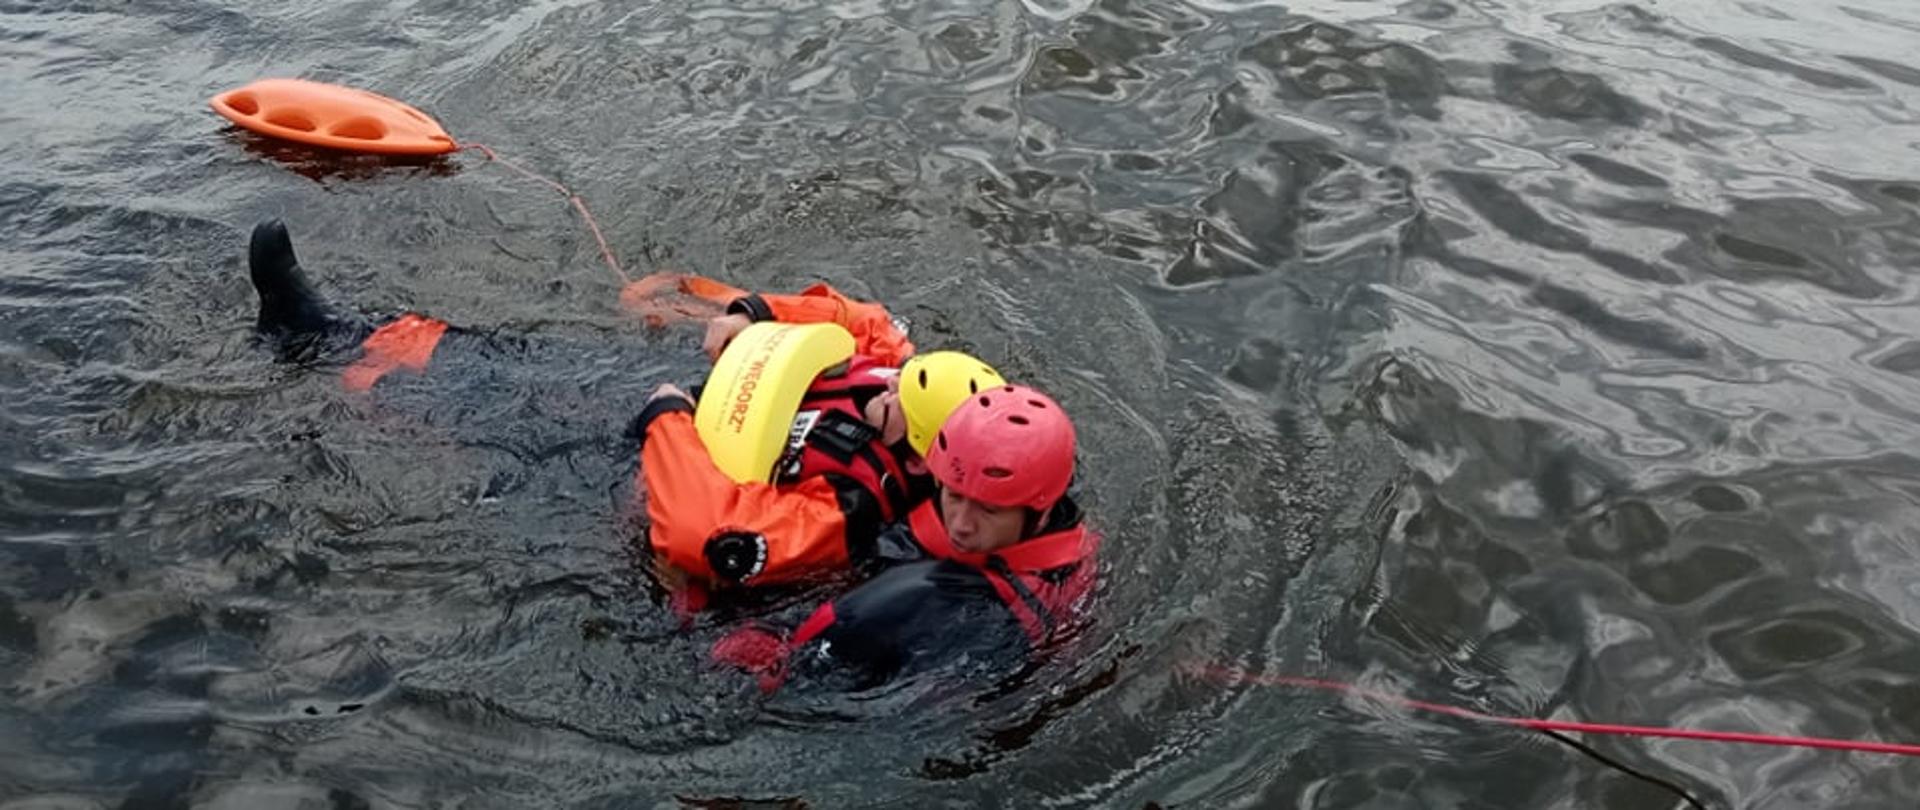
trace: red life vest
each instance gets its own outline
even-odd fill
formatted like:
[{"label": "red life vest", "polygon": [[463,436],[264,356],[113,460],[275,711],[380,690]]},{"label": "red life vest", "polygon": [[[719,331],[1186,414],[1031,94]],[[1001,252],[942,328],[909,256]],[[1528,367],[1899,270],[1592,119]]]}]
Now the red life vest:
[{"label": "red life vest", "polygon": [[931,557],[955,561],[984,571],[1003,603],[1009,608],[1036,647],[1052,639],[1061,628],[1068,624],[1094,585],[1096,566],[1093,559],[1102,538],[1077,520],[1071,527],[1034,537],[990,553],[965,553],[955,548],[939,513],[937,500],[931,500],[914,509],[907,521],[913,536]]},{"label": "red life vest", "polygon": [[864,356],[855,356],[844,374],[817,378],[804,395],[790,428],[788,448],[775,466],[775,483],[788,483],[831,474],[851,479],[872,493],[880,505],[882,524],[896,521],[912,507],[912,489],[902,461],[881,440],[881,431],[866,422],[858,404],[887,390],[888,384],[899,372]]}]

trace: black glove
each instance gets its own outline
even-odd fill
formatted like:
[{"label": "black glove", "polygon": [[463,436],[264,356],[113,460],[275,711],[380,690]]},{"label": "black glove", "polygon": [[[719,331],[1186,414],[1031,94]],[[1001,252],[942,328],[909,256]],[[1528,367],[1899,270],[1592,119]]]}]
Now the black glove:
[{"label": "black glove", "polygon": [[637,445],[643,445],[647,428],[655,418],[663,414],[673,412],[694,412],[694,404],[688,400],[673,396],[664,396],[649,401],[628,425],[623,435]]}]

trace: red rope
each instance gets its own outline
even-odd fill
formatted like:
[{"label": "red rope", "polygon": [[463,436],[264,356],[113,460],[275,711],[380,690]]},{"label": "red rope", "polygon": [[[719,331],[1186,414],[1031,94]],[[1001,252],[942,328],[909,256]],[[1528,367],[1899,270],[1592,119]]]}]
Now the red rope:
[{"label": "red rope", "polygon": [[1467,719],[1535,730],[1657,738],[1670,738],[1900,755],[1920,757],[1920,745],[1763,734],[1742,732],[1724,732],[1666,727],[1628,725],[1501,716],[1370,690],[1344,682],[1302,677],[1254,674],[1221,665],[1193,664],[1185,667],[1187,671],[1211,680],[1229,683],[1300,688],[1350,694],[1404,707]]},{"label": "red rope", "polygon": [[461,146],[461,150],[477,150],[484,154],[489,161],[497,163],[523,176],[548,186],[567,198],[581,216],[596,242],[604,260],[623,286],[631,281],[614,256],[596,221],[582,198],[561,183],[538,174],[500,156],[489,147],[474,142]]}]

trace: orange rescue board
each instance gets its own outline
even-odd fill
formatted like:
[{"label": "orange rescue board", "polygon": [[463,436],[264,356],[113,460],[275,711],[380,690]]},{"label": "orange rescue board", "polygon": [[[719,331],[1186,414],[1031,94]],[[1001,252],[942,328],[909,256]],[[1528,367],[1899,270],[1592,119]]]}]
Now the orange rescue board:
[{"label": "orange rescue board", "polygon": [[407,104],[367,91],[337,85],[294,79],[263,79],[216,96],[209,102],[214,111],[240,127],[269,136],[326,148],[391,155],[431,155],[452,152],[459,147],[436,121]]}]

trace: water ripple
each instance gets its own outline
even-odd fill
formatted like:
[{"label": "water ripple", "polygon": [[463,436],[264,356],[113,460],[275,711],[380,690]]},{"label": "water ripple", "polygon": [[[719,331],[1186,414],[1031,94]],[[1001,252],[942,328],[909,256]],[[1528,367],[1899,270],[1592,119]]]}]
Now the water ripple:
[{"label": "water ripple", "polygon": [[[1914,656],[1920,448],[1920,179],[1908,171],[1920,136],[1919,17],[1893,4],[1708,4],[1027,0],[1021,3],[413,2],[324,4],[0,2],[0,156],[11,170],[0,191],[0,572],[0,796],[51,806],[412,806],[447,800],[518,806],[889,806],[922,798],[969,806],[1670,807],[1670,791],[1517,733],[1405,715],[1379,704],[1198,677],[1205,665],[1334,677],[1491,711],[1887,739],[1920,739]],[[646,578],[623,507],[633,459],[618,434],[654,380],[697,380],[696,333],[637,329],[564,202],[467,158],[417,162],[341,159],[238,134],[204,110],[206,96],[267,74],[345,81],[392,94],[582,192],[629,267],[704,272],[745,286],[787,289],[818,278],[894,305],[924,346],[962,346],[1056,392],[1081,423],[1086,497],[1109,540],[1095,620],[1067,655],[978,689],[931,678],[852,695],[800,688],[771,699],[702,660],[723,619],[679,624]],[[334,360],[277,363],[247,336],[253,302],[239,258],[247,226],[286,217],[321,287],[372,316],[421,307],[468,328],[471,342],[432,377],[394,379],[367,397],[339,391]],[[1894,761],[1668,741],[1594,741],[1604,754],[1726,807],[1905,806],[1920,786]],[[748,612],[795,620],[822,592],[781,593]]]}]

